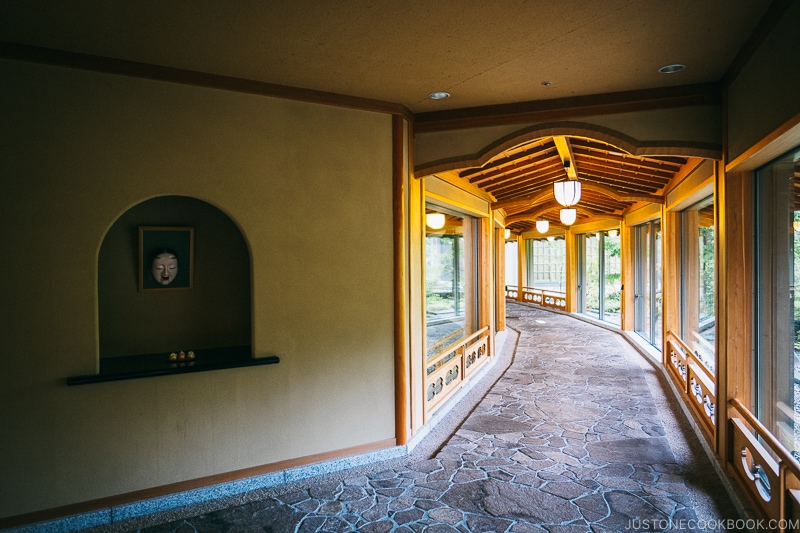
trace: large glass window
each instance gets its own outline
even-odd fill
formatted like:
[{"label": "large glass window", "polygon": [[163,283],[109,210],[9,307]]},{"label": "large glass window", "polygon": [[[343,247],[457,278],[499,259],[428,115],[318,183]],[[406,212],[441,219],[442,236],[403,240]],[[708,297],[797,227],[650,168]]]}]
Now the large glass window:
[{"label": "large glass window", "polygon": [[[426,224],[425,275],[426,350],[429,358],[437,355],[453,343],[476,331],[478,298],[477,291],[477,220],[468,216],[445,212],[444,226],[437,228]],[[443,213],[440,208],[428,208],[429,212]]]},{"label": "large glass window", "polygon": [[518,267],[519,269],[518,260],[518,244],[516,240],[505,241],[505,284],[508,286],[518,286]]},{"label": "large glass window", "polygon": [[603,295],[602,320],[618,325],[621,325],[621,264],[620,239],[618,230],[612,230],[601,234],[603,237],[603,281],[604,291]]},{"label": "large glass window", "polygon": [[635,331],[657,349],[661,350],[662,334],[662,251],[660,220],[656,220],[634,227],[635,268],[634,273],[634,321]]},{"label": "large glass window", "polygon": [[681,212],[682,252],[681,266],[682,292],[682,339],[692,347],[702,363],[713,373],[715,369],[715,334],[716,330],[715,291],[715,230],[713,197],[710,197]]},{"label": "large glass window", "polygon": [[600,317],[600,292],[601,264],[599,251],[600,247],[601,234],[592,233],[584,235],[583,241],[585,248],[584,276],[582,286],[583,293],[584,313],[599,319]]},{"label": "large glass window", "polygon": [[756,180],[756,264],[757,296],[755,313],[757,329],[756,354],[756,393],[758,417],[796,457],[800,458],[800,306],[796,297],[796,282],[800,277],[800,147],[789,154],[760,170]]},{"label": "large glass window", "polygon": [[526,239],[527,264],[528,268],[527,276],[529,286],[539,289],[563,292],[565,288],[565,272],[566,268],[565,243],[564,238],[548,237],[549,238]]},{"label": "large glass window", "polygon": [[592,233],[579,236],[578,241],[579,287],[579,311],[590,316],[615,324],[620,326],[620,302],[621,280],[620,241],[618,229],[604,232]]}]

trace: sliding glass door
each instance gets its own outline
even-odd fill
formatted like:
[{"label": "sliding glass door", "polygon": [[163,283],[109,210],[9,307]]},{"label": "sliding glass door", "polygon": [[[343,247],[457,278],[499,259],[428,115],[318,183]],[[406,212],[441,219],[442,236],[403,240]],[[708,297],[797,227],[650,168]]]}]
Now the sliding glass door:
[{"label": "sliding glass door", "polygon": [[661,228],[660,219],[633,227],[635,260],[634,279],[634,330],[649,343],[661,351],[662,340],[662,255]]},{"label": "sliding glass door", "polygon": [[620,325],[620,300],[621,282],[620,239],[618,230],[614,229],[608,231],[579,235],[577,240],[578,248],[577,252],[579,281],[578,308],[581,313],[613,324]]}]

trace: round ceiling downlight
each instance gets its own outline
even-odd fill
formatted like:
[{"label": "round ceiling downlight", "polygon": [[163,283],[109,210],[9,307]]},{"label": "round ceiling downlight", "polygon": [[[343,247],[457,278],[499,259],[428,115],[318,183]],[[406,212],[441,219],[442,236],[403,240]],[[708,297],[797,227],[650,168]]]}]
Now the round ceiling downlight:
[{"label": "round ceiling downlight", "polygon": [[441,100],[450,97],[450,94],[446,92],[434,92],[429,94],[429,98],[435,100]]},{"label": "round ceiling downlight", "polygon": [[687,67],[682,64],[669,64],[671,65],[666,65],[659,68],[659,72],[664,74],[675,73],[683,70]]}]

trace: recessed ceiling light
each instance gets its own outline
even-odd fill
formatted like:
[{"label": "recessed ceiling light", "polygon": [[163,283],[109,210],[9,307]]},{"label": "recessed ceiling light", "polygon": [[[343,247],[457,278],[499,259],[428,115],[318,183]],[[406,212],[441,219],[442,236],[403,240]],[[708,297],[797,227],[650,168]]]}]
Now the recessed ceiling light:
[{"label": "recessed ceiling light", "polygon": [[678,72],[683,70],[687,67],[682,64],[669,64],[671,65],[666,65],[659,68],[659,72],[665,74]]},{"label": "recessed ceiling light", "polygon": [[429,98],[435,100],[441,100],[450,97],[450,94],[446,92],[434,92],[429,94]]},{"label": "recessed ceiling light", "polygon": [[550,87],[552,85],[550,81],[544,81],[540,83],[542,84],[541,85],[545,87]]}]

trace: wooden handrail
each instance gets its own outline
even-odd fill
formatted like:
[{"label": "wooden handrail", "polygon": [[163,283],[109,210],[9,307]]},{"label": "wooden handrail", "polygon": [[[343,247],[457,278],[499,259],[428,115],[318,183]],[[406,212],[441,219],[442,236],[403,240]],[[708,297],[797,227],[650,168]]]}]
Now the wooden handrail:
[{"label": "wooden handrail", "polygon": [[490,329],[489,326],[485,326],[472,334],[448,346],[447,349],[441,351],[438,355],[426,362],[426,367],[436,364],[441,359],[450,353],[456,350],[461,346],[466,344],[472,340],[479,337]]},{"label": "wooden handrail", "polygon": [[673,337],[677,342],[681,348],[689,354],[693,355],[693,351],[672,329],[667,332],[668,337]]},{"label": "wooden handrail", "polygon": [[753,427],[765,442],[766,441],[774,453],[778,456],[781,461],[789,467],[796,476],[800,477],[800,463],[772,433],[758,420],[738,398],[732,398],[729,402],[739,413],[751,427]]},{"label": "wooden handrail", "polygon": [[709,378],[712,382],[716,384],[716,378],[710,372],[703,362],[696,356],[694,352],[673,330],[669,330],[667,333],[668,340],[673,340],[683,349],[687,356],[691,358],[691,359],[707,378]]}]

